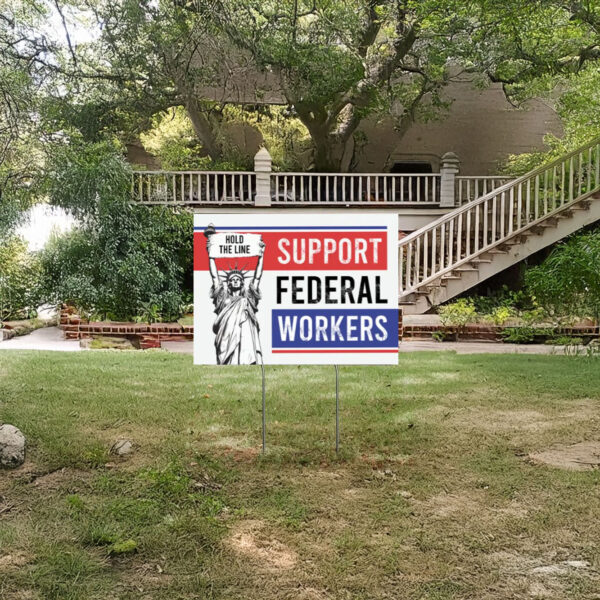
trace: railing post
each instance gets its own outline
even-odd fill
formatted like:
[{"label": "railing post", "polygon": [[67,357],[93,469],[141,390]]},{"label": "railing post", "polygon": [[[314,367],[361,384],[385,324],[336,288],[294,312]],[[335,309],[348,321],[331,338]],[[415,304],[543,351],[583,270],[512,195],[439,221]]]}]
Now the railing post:
[{"label": "railing post", "polygon": [[460,170],[460,161],[457,155],[452,152],[448,152],[442,156],[440,171],[441,175],[440,192],[440,208],[453,208],[456,204],[456,176]]},{"label": "railing post", "polygon": [[254,162],[255,162],[256,189],[255,202],[255,206],[267,207],[271,205],[271,183],[272,161],[270,154],[265,147],[262,147],[255,156]]}]

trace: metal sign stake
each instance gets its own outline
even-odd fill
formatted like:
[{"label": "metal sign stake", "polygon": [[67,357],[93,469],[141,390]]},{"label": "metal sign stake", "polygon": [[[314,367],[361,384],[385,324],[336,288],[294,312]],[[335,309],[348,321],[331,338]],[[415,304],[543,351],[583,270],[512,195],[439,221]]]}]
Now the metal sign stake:
[{"label": "metal sign stake", "polygon": [[266,403],[265,380],[265,371],[263,362],[261,360],[262,384],[262,454],[264,455],[266,451]]},{"label": "metal sign stake", "polygon": [[334,365],[335,371],[335,382],[336,404],[336,453],[340,452],[339,451],[340,438],[339,417],[339,376],[338,365]]}]

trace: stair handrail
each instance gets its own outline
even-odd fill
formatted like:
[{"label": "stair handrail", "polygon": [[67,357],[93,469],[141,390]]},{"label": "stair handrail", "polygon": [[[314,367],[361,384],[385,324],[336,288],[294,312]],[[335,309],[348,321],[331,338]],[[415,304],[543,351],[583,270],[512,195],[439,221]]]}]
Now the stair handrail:
[{"label": "stair handrail", "polygon": [[[554,211],[557,207],[554,195],[559,189],[561,193],[559,209],[581,197],[582,183],[581,170],[583,156],[587,153],[588,159],[586,165],[592,167],[592,150],[595,150],[594,162],[595,190],[600,186],[600,136],[587,143],[542,165],[474,200],[456,208],[398,241],[400,276],[400,297],[408,295],[424,285],[437,279],[477,255],[498,245],[516,233],[540,220],[539,205],[539,187],[534,189],[536,206],[533,220],[528,213],[523,219],[522,195],[523,185],[527,186],[527,209],[529,213],[532,184],[539,186],[541,175],[544,179],[544,207],[547,208],[547,200],[550,187],[547,183],[552,173],[553,197]],[[430,241],[425,237],[432,234],[434,246],[436,241],[436,232],[439,228],[441,234],[446,235],[446,225],[452,230],[455,223],[462,225],[463,216],[468,217],[470,229],[473,214],[477,215],[477,241],[467,242],[468,247],[476,246],[476,251],[462,257],[461,239],[458,243],[457,254],[453,253],[452,239],[448,245],[449,257],[456,256],[456,260],[451,264],[445,265],[445,258],[443,249],[440,257],[434,255],[430,248],[423,244],[423,262],[420,257],[404,256],[404,249],[410,252],[415,242],[419,242],[415,249],[419,254],[421,250],[420,240]],[[487,244],[488,232],[478,228],[480,223],[479,212],[481,206],[492,202],[495,211],[498,197],[502,199],[502,214],[496,211],[491,219],[495,223],[500,220],[501,232],[508,230],[508,234],[496,238],[496,229],[493,230],[491,243]],[[578,156],[578,195],[574,193],[574,158]],[[508,193],[510,201],[510,219],[506,228],[505,198]],[[568,164],[570,169],[566,182],[568,186],[568,199],[565,199],[565,176]],[[592,173],[589,168],[587,174],[587,191],[589,196]],[[515,190],[519,192],[518,205],[518,214],[514,213]],[[561,172],[560,186],[556,187],[557,167]],[[548,217],[551,211],[546,211],[541,215],[542,219]],[[484,243],[479,244],[479,234],[484,235]],[[405,271],[403,262],[405,259],[410,263]],[[435,266],[439,257],[440,267],[436,272]],[[417,277],[413,277],[412,270],[416,267]],[[513,227],[515,216],[519,227]],[[431,254],[431,261],[428,266],[428,254]],[[525,227],[521,227],[521,221],[525,221]],[[423,277],[417,276],[423,270]],[[484,220],[487,226],[488,218]]]},{"label": "stair handrail", "polygon": [[482,196],[456,208],[419,229],[404,237],[398,241],[398,246],[407,243],[419,236],[420,233],[432,228],[445,221],[450,220],[460,212],[464,212],[478,203],[482,203],[534,177],[545,172],[548,169],[558,165],[584,151],[596,145],[600,144],[600,135],[589,143],[555,159],[520,176]]}]

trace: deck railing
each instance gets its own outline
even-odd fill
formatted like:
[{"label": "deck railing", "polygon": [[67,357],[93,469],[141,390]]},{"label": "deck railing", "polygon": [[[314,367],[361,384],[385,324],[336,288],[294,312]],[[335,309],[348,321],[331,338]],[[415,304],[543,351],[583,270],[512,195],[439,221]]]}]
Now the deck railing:
[{"label": "deck railing", "polygon": [[585,146],[502,186],[479,198],[463,205],[402,239],[398,244],[400,275],[400,297],[439,281],[444,276],[473,259],[479,254],[500,245],[510,237],[529,227],[536,225],[570,204],[592,194],[600,189],[600,138]]},{"label": "deck railing", "polygon": [[272,173],[271,178],[271,198],[273,204],[320,204],[343,203],[355,205],[376,203],[415,204],[420,206],[426,204],[435,205],[439,204],[440,190],[440,174],[376,174],[360,173],[344,174],[298,173]]},{"label": "deck railing", "polygon": [[255,170],[246,172],[216,171],[163,171],[137,170],[132,173],[132,201],[143,204],[187,205],[194,206],[208,205],[305,206],[329,205],[348,206],[368,205],[451,208],[472,200],[506,182],[506,177],[457,177],[459,162],[456,155],[449,153],[443,157],[439,173],[419,174],[373,173],[279,173],[272,170],[271,159],[267,151],[262,148],[255,158]]},{"label": "deck railing", "polygon": [[133,201],[144,204],[195,205],[213,205],[230,204],[234,205],[253,204],[256,191],[256,174],[252,172],[236,172],[214,171],[207,172],[191,171],[134,171],[132,185]]}]

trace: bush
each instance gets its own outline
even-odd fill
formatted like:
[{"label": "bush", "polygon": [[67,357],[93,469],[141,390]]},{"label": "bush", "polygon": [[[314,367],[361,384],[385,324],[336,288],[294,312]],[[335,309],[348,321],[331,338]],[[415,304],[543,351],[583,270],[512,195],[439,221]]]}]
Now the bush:
[{"label": "bush", "polygon": [[62,148],[53,159],[54,169],[48,184],[52,203],[65,208],[80,219],[80,225],[67,234],[54,237],[40,254],[41,275],[40,294],[45,301],[56,303],[65,302],[75,305],[86,317],[129,320],[152,307],[153,320],[175,320],[183,313],[190,298],[192,285],[193,241],[192,215],[188,213],[178,214],[167,208],[130,205],[130,173],[116,146],[106,143],[82,146],[78,157],[74,148]]},{"label": "bush", "polygon": [[600,317],[600,253],[600,230],[590,233],[584,233],[573,236],[564,243],[557,246],[548,258],[539,266],[528,270],[525,280],[528,290],[548,313],[559,319],[562,314],[578,317],[593,317],[598,321]]},{"label": "bush", "polygon": [[0,321],[14,320],[31,318],[36,315],[39,265],[35,255],[27,251],[27,243],[21,238],[16,236],[9,236],[0,246]]},{"label": "bush", "polygon": [[44,300],[53,303],[65,302],[77,306],[84,317],[98,319],[132,320],[136,315],[145,316],[151,306],[154,320],[176,320],[184,313],[191,293],[192,259],[192,216],[188,214],[179,215],[165,209],[126,206],[120,213],[99,221],[96,227],[81,226],[66,234],[52,238],[40,254],[41,276],[40,289]]},{"label": "bush", "polygon": [[439,307],[438,312],[442,325],[452,327],[463,328],[466,324],[475,320],[477,315],[473,300],[469,298],[462,298],[452,303],[448,304]]}]

